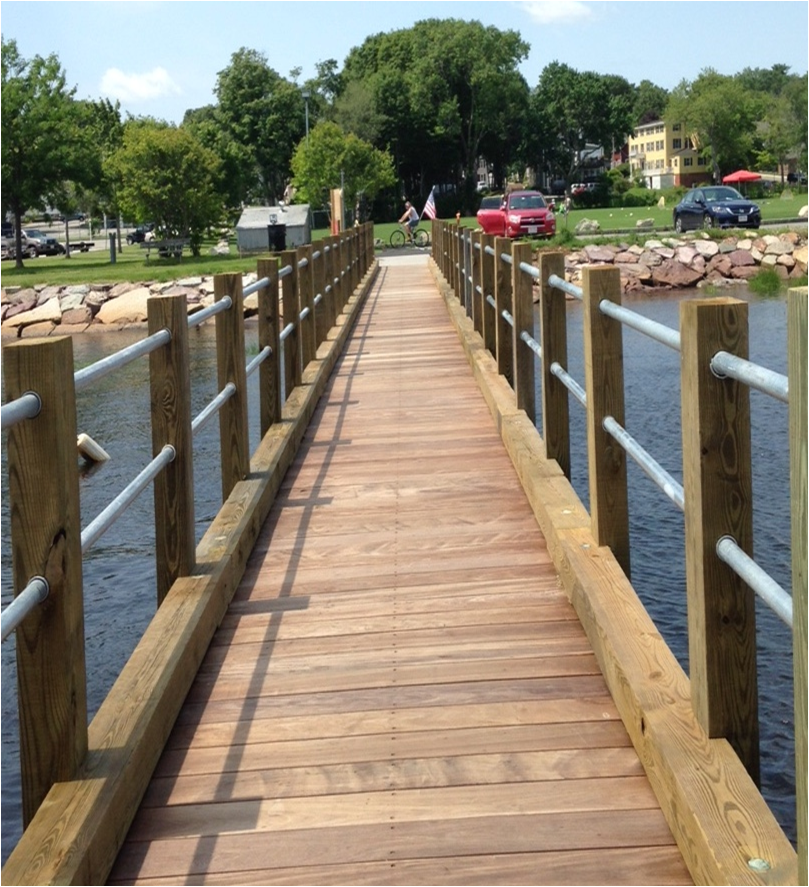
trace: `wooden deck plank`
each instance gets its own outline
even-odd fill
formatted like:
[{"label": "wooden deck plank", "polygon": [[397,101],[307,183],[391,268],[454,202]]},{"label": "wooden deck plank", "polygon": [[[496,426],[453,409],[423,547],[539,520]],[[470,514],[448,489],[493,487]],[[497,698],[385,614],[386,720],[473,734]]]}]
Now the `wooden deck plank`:
[{"label": "wooden deck plank", "polygon": [[239,588],[196,678],[109,883],[563,883],[690,883],[689,877],[549,557],[548,549],[466,364],[426,266],[388,267],[372,292],[261,533]]}]

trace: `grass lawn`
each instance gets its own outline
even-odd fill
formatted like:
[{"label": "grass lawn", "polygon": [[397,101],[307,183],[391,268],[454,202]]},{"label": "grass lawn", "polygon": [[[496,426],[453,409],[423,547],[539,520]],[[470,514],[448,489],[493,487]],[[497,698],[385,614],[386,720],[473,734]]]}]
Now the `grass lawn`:
[{"label": "grass lawn", "polygon": [[[109,249],[75,254],[69,259],[62,257],[43,257],[25,262],[25,267],[18,271],[11,260],[4,260],[0,274],[0,283],[5,286],[60,285],[148,281],[167,282],[178,278],[239,271],[245,273],[256,269],[256,256],[245,257],[209,255],[212,242],[204,244],[199,259],[186,254],[182,259],[162,258],[152,255],[148,262],[141,247],[125,245],[115,264],[110,263]],[[561,215],[557,217],[558,236],[548,245],[571,246],[572,234],[577,223],[584,218],[597,220],[605,237],[612,231],[632,231],[632,237],[638,218],[653,218],[656,228],[671,228],[671,207],[655,208],[614,208],[571,211],[567,219]],[[774,197],[758,201],[765,223],[797,218],[799,209],[807,203],[806,192],[788,198]],[[392,230],[398,227],[396,222],[375,223],[374,236],[387,247]],[[478,227],[474,216],[460,219],[463,226],[473,228]],[[314,241],[330,234],[327,228],[311,232]],[[648,228],[637,232],[637,236],[644,238],[651,233]],[[429,228],[429,221],[422,220],[421,226]]]}]

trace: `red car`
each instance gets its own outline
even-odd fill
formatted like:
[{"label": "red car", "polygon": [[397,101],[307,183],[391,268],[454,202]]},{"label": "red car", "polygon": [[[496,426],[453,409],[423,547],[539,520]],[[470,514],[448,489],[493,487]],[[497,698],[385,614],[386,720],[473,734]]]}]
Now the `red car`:
[{"label": "red car", "polygon": [[[547,202],[542,194],[537,191],[522,190],[513,192],[502,198],[485,198],[477,215],[477,220],[484,233],[513,238],[522,236],[543,237],[554,237],[556,230],[556,222],[552,207]],[[494,207],[485,205],[487,201],[492,202],[498,200],[498,205]]]}]

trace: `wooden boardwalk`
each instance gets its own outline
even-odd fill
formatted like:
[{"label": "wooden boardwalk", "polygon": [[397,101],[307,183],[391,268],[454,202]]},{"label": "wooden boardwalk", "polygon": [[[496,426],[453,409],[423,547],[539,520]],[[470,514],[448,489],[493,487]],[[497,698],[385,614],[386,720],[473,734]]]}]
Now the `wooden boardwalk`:
[{"label": "wooden boardwalk", "polygon": [[425,260],[395,260],[385,263],[264,529],[231,606],[208,652],[110,878],[110,884],[675,884],[692,883],[546,550],[546,545],[460,347]]}]

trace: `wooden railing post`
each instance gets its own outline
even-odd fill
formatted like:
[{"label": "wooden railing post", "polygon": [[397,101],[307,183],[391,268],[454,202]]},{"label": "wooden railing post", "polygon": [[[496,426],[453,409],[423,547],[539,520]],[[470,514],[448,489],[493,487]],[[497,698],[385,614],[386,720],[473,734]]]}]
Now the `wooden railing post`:
[{"label": "wooden railing post", "polygon": [[568,370],[566,299],[564,292],[548,284],[548,280],[553,274],[564,280],[564,256],[561,252],[540,253],[540,276],[541,286],[540,309],[542,360],[541,364],[542,386],[543,431],[547,457],[556,460],[567,479],[571,479],[569,400],[568,389],[549,369],[555,363]]},{"label": "wooden railing post", "polygon": [[470,242],[469,233],[466,228],[460,227],[459,229],[460,289],[459,287],[461,303],[466,311],[467,316],[471,317],[472,313],[469,282],[470,273],[469,266],[469,246]]},{"label": "wooden railing post", "polygon": [[721,349],[748,358],[748,305],[733,298],[686,301],[680,307],[682,381],[681,380],[686,559],[691,697],[695,712],[709,738],[726,737],[755,782],[759,781],[759,741],[754,594],[716,554],[716,543],[724,536],[731,536],[743,550],[752,555],[752,495],[749,386],[728,378],[718,378],[710,369],[711,358]]},{"label": "wooden railing post", "polygon": [[285,390],[287,399],[294,388],[299,386],[301,382],[302,370],[300,350],[300,324],[299,319],[300,307],[299,300],[297,254],[296,250],[288,250],[281,253],[280,268],[291,267],[291,273],[282,278],[282,292],[283,318],[282,329],[291,323],[293,328],[284,342],[285,368]]},{"label": "wooden railing post", "polygon": [[482,336],[483,332],[483,298],[481,294],[482,286],[482,253],[481,244],[482,232],[474,230],[471,234],[471,291],[473,324],[475,331]]},{"label": "wooden railing post", "polygon": [[268,284],[258,292],[258,346],[260,351],[269,346],[272,350],[271,356],[259,365],[260,415],[260,430],[262,438],[272,425],[280,420],[282,407],[281,398],[281,380],[284,366],[281,361],[280,330],[278,263],[276,258],[258,259],[257,266],[257,275],[259,280],[267,278]]},{"label": "wooden railing post", "polygon": [[534,339],[533,278],[519,267],[521,263],[531,264],[532,256],[531,244],[519,242],[512,246],[512,276],[513,310],[512,347],[514,358],[514,386],[517,408],[524,410],[534,426],[536,421],[534,357],[534,352],[521,338],[521,333],[526,332]]},{"label": "wooden railing post", "polygon": [[219,391],[223,390],[228,383],[233,383],[236,389],[235,394],[219,409],[220,451],[223,502],[227,499],[236,484],[249,474],[250,466],[243,303],[241,272],[214,275],[214,297],[217,302],[229,295],[233,303],[231,308],[216,315],[217,375]]},{"label": "wooden railing post", "polygon": [[807,520],[807,331],[809,316],[807,309],[807,289],[791,289],[788,295],[788,368],[789,390],[790,466],[792,562],[794,703],[797,827],[798,846],[797,851],[799,868],[798,883],[809,883],[807,872],[807,694],[807,576],[807,536],[809,532]]},{"label": "wooden railing post", "polygon": [[26,340],[3,346],[4,380],[7,400],[13,400],[30,391],[38,394],[42,403],[40,415],[9,428],[7,446],[11,544],[14,593],[19,594],[33,577],[42,576],[50,586],[49,598],[18,626],[16,643],[23,821],[27,827],[54,782],[71,780],[86,756],[88,744],[81,545],[75,392],[72,341],[69,336],[45,340]]},{"label": "wooden railing post", "polygon": [[495,277],[495,295],[496,307],[495,314],[496,356],[499,372],[508,380],[509,384],[513,384],[513,362],[512,329],[501,313],[505,310],[512,314],[511,267],[502,257],[504,253],[510,257],[512,249],[512,239],[505,237],[495,237],[494,273]]},{"label": "wooden railing post", "polygon": [[480,239],[481,245],[481,280],[482,294],[481,298],[482,310],[481,317],[483,342],[486,348],[492,355],[496,355],[496,322],[495,311],[487,301],[488,296],[494,297],[496,284],[495,265],[495,257],[488,250],[494,251],[495,239],[493,235],[482,234]]},{"label": "wooden railing post", "polygon": [[152,297],[147,300],[148,326],[150,336],[165,328],[171,333],[171,342],[149,354],[152,452],[155,458],[167,444],[175,449],[175,458],[156,477],[154,483],[155,545],[157,594],[157,606],[161,605],[176,578],[192,575],[195,564],[195,522],[190,370],[187,301],[185,295]]},{"label": "wooden railing post", "polygon": [[621,425],[625,426],[622,330],[621,323],[601,313],[598,306],[604,299],[621,304],[620,271],[613,267],[584,266],[582,273],[584,309],[584,345],[587,411],[587,440],[592,533],[598,545],[610,547],[626,575],[630,578],[630,557],[626,455],[621,447],[603,428],[603,420],[610,415]]}]

